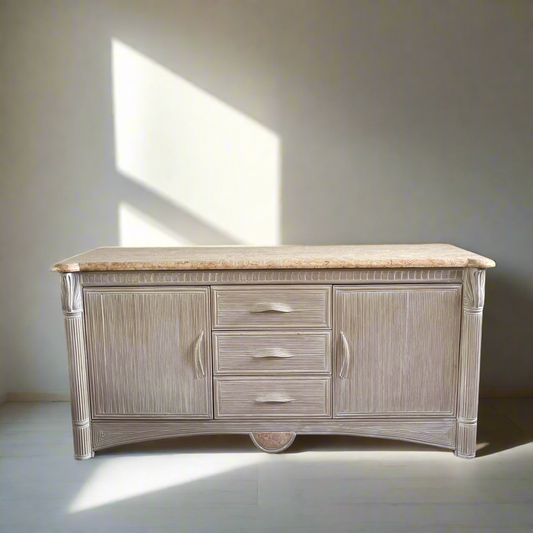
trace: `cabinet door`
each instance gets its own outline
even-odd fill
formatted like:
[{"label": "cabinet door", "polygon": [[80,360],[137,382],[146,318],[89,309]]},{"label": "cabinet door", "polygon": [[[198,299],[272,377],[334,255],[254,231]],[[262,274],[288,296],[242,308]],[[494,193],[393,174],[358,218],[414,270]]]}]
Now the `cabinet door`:
[{"label": "cabinet door", "polygon": [[334,350],[335,356],[334,417],[342,417],[386,415],[392,416],[455,415],[461,308],[461,285],[403,285],[399,286],[384,286],[334,287]]},{"label": "cabinet door", "polygon": [[89,288],[84,290],[84,297],[92,412],[94,418],[144,417],[149,418],[212,418],[212,371],[210,350],[209,288]]}]

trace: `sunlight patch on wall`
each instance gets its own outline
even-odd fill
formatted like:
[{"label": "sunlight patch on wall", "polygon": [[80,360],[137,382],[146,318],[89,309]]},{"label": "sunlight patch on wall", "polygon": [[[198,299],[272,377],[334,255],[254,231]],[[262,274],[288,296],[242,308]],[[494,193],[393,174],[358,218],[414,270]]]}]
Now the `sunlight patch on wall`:
[{"label": "sunlight patch on wall", "polygon": [[126,177],[141,183],[170,202],[242,244],[278,244],[280,240],[280,140],[274,133],[254,120],[120,41],[112,39],[112,56],[116,162],[117,170]]},{"label": "sunlight patch on wall", "polygon": [[164,247],[189,246],[194,244],[175,232],[170,230],[165,226],[159,223],[151,217],[142,212],[125,202],[119,202],[119,242],[120,246],[133,247]]}]

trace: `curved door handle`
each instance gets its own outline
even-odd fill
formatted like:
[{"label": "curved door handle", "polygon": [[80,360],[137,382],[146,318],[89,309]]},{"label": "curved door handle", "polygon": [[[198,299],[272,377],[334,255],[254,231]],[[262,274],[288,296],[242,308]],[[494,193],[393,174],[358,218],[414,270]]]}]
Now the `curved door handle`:
[{"label": "curved door handle", "polygon": [[204,331],[202,331],[198,337],[196,341],[194,351],[195,349],[195,369],[196,379],[199,379],[205,377],[205,372],[203,363],[202,358],[202,347],[204,335]]},{"label": "curved door handle", "polygon": [[295,401],[295,399],[291,398],[287,398],[272,396],[270,397],[259,397],[255,399],[256,404],[257,403],[289,403]]},{"label": "curved door handle", "polygon": [[341,367],[339,373],[339,377],[342,379],[347,379],[348,374],[350,366],[350,354],[349,345],[345,335],[341,330],[340,334],[341,338],[342,354],[342,362]]},{"label": "curved door handle", "polygon": [[259,353],[250,356],[254,358],[258,359],[267,358],[288,359],[293,357],[293,354],[289,353],[282,349],[277,348],[269,351],[268,350],[263,353]]},{"label": "curved door handle", "polygon": [[270,303],[264,303],[258,304],[255,308],[250,311],[253,313],[266,313],[270,312],[279,313],[291,313],[293,310],[290,305],[283,303],[279,303],[274,302]]}]

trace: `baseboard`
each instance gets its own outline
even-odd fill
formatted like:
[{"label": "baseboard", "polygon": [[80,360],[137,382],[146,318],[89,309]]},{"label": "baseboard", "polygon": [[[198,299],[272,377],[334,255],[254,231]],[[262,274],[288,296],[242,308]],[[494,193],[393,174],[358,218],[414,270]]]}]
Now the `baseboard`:
[{"label": "baseboard", "polygon": [[70,402],[70,393],[66,392],[8,392],[5,396],[5,401],[14,402]]}]

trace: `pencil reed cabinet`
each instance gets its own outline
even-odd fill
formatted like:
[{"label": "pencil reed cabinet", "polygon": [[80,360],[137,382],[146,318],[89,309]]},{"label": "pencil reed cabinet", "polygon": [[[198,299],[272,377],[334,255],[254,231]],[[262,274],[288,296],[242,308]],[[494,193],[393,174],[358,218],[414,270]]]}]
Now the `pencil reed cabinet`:
[{"label": "pencil reed cabinet", "polygon": [[494,261],[448,244],[405,245],[159,248],[99,248],[57,263],[52,269],[61,273],[61,297],[66,329],[75,459],[90,459],[100,449],[128,443],[179,436],[232,433],[248,434],[257,447],[269,453],[287,449],[298,434],[338,434],[408,440],[452,449],[460,457],[475,457],[482,316],[486,268],[494,266]]}]

